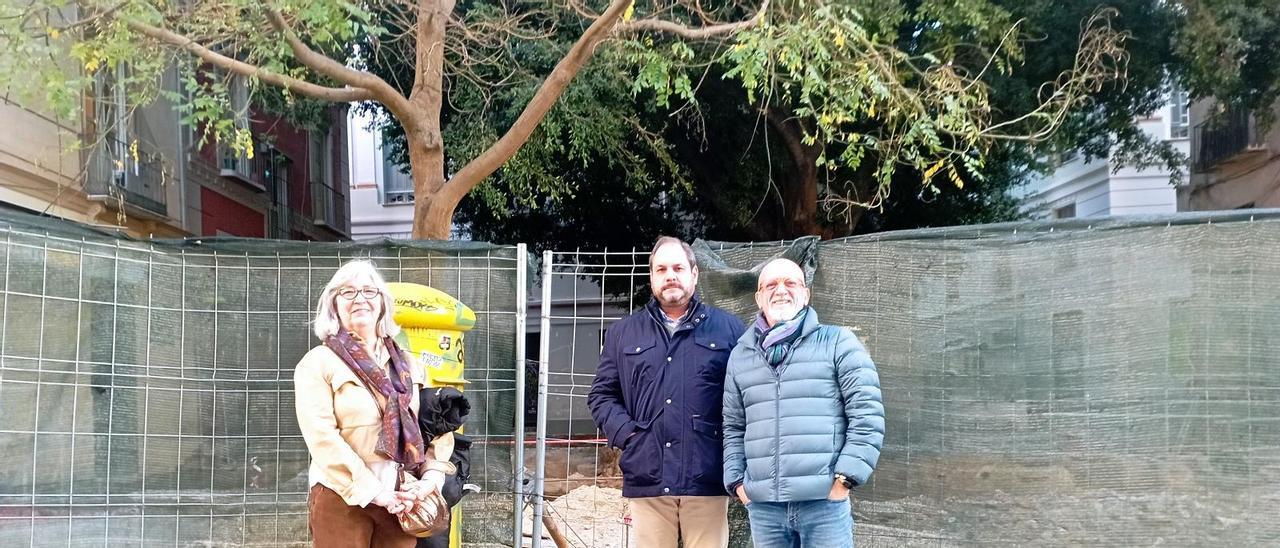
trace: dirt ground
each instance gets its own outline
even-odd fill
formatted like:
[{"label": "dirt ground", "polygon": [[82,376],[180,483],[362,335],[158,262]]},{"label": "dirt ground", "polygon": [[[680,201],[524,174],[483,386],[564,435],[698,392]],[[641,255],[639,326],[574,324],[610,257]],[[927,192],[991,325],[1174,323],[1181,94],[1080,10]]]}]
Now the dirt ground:
[{"label": "dirt ground", "polygon": [[[891,464],[876,472],[880,483],[869,492],[855,492],[854,509],[858,546],[1280,546],[1280,467],[1252,468],[1247,485],[1237,475],[1205,476],[1209,464],[1192,462],[1157,469],[1130,464],[1119,454],[1115,462],[1097,463],[1090,475],[1070,466],[1034,466],[984,460],[913,461],[910,466],[895,470]],[[547,448],[545,486],[552,514],[574,546],[622,547],[626,501],[620,497],[617,451],[590,445]],[[730,515],[733,546],[750,546],[745,513],[733,503]]]}]

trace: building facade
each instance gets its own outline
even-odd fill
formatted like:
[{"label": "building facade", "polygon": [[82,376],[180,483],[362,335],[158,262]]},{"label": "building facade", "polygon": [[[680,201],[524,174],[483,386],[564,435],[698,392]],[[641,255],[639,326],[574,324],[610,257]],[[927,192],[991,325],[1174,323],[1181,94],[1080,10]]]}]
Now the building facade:
[{"label": "building facade", "polygon": [[[1178,189],[1180,209],[1191,211],[1280,207],[1280,128],[1274,124],[1269,129],[1259,123],[1260,114],[1207,98],[1192,107],[1191,116],[1193,127],[1191,153],[1191,174],[1188,184]],[[1280,119],[1280,102],[1272,106],[1272,119]]]},{"label": "building facade", "polygon": [[367,114],[352,111],[346,119],[347,131],[350,136],[350,166],[351,236],[356,240],[385,237],[407,239],[412,235],[414,194],[412,177],[393,162],[388,148],[384,146],[381,133],[372,127],[374,119]]},{"label": "building facade", "polygon": [[[1077,153],[1057,159],[1058,168],[1047,175],[1035,178],[1017,191],[1022,211],[1033,219],[1044,219],[1170,213],[1178,211],[1177,189],[1171,183],[1171,173],[1161,165],[1141,169],[1117,165],[1109,158],[1086,159]],[[1136,120],[1142,130],[1154,138],[1165,141],[1184,154],[1189,152],[1190,121],[1188,115],[1188,103],[1185,91],[1172,89],[1166,104],[1149,116]]]},{"label": "building facade", "polygon": [[[60,120],[38,105],[0,102],[0,124],[9,129],[0,138],[0,201],[9,206],[96,226],[119,229],[135,237],[233,236],[330,241],[350,238],[345,104],[330,108],[328,129],[306,131],[250,106],[248,89],[242,80],[232,79],[231,105],[240,113],[235,123],[252,131],[254,143],[252,157],[200,137],[200,132],[182,123],[177,105],[163,98],[126,113],[128,100],[107,75],[101,78],[80,120]],[[169,70],[160,84],[167,90],[178,90],[177,73]]]}]

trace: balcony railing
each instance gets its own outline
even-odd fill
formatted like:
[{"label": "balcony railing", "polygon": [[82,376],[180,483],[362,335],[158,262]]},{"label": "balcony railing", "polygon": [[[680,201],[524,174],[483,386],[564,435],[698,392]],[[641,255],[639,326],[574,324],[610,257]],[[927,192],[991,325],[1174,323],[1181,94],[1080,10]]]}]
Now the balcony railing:
[{"label": "balcony railing", "polygon": [[1197,125],[1192,135],[1191,161],[1194,172],[1204,172],[1242,153],[1260,149],[1260,142],[1255,119],[1246,109],[1231,107],[1219,117],[1209,119]]},{"label": "balcony railing", "polygon": [[218,145],[218,163],[221,176],[240,180],[261,191],[265,191],[267,182],[266,178],[270,167],[270,154],[268,154],[268,148],[261,143],[255,141],[255,154],[253,158],[248,158],[244,152],[237,152],[229,146]]},{"label": "balcony railing", "polygon": [[311,185],[312,193],[313,223],[319,225],[324,225],[336,229],[341,230],[337,208],[337,198],[334,187],[321,181],[312,181]]},{"label": "balcony railing", "polygon": [[162,217],[167,215],[166,196],[166,186],[172,177],[172,170],[166,170],[166,163],[161,155],[138,142],[126,143],[117,140],[102,138],[90,152],[84,187],[86,194],[92,197],[108,198],[107,203],[131,206]]}]

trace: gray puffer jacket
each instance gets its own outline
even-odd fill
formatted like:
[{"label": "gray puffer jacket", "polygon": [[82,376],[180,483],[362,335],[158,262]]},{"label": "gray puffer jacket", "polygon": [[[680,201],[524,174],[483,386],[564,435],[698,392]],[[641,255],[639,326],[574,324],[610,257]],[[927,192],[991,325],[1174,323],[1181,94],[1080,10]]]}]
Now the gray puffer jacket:
[{"label": "gray puffer jacket", "polygon": [[750,327],[734,347],[728,362],[723,403],[724,427],[724,483],[731,495],[736,484],[742,482],[751,501],[790,502],[827,498],[837,473],[845,475],[857,485],[867,482],[877,463],[884,435],[885,421],[878,376],[874,363],[857,337],[847,328],[820,325],[813,309],[808,309],[798,337],[788,358],[776,368],[770,366],[758,346],[756,329]]}]

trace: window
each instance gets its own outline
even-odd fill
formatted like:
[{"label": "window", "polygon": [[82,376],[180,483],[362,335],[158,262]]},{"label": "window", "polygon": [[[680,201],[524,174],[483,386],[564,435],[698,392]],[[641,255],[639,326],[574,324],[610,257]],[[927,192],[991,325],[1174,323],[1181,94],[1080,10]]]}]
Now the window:
[{"label": "window", "polygon": [[[289,239],[289,225],[288,189],[289,171],[289,158],[270,150],[273,159],[265,177],[270,188],[270,202],[267,234],[269,238],[280,239]],[[265,149],[262,153],[268,153]]]},{"label": "window", "polygon": [[152,105],[130,105],[127,88],[132,75],[128,65],[120,64],[111,70],[101,70],[95,77],[92,101],[92,122],[95,132],[89,154],[89,164],[84,183],[86,193],[92,196],[110,196],[117,199],[115,203],[139,206],[153,213],[167,216],[166,193],[163,182],[166,168],[164,156],[158,153],[152,143],[171,140],[170,126],[164,125],[162,116]]},{"label": "window", "polygon": [[332,132],[327,131],[313,131],[309,133],[308,174],[308,179],[312,194],[312,208],[314,224],[338,228],[335,190],[333,184],[333,158],[332,154],[333,142]]},{"label": "window", "polygon": [[400,204],[411,204],[415,201],[412,175],[404,171],[402,167],[395,163],[390,156],[389,149],[384,143],[380,148],[382,163],[380,187],[382,195],[382,201],[383,205]]},{"label": "window", "polygon": [[1052,213],[1052,219],[1067,219],[1076,217],[1076,205],[1073,203],[1061,207],[1055,208]]},{"label": "window", "polygon": [[124,65],[118,65],[114,71],[102,70],[98,77],[97,95],[95,99],[97,136],[101,141],[99,153],[104,166],[104,179],[122,189],[127,187],[127,176],[130,171],[131,157],[129,149],[129,138],[127,108],[125,87],[121,83],[126,77],[126,69]]},{"label": "window", "polygon": [[1189,137],[1189,99],[1187,91],[1175,83],[1170,89],[1170,139],[1182,139]]},{"label": "window", "polygon": [[[231,146],[220,143],[218,148],[220,175],[239,179],[261,190],[265,190],[264,174],[257,172],[259,167],[265,169],[262,165],[255,166],[253,159],[249,158],[246,151],[237,152]],[[249,90],[246,80],[238,75],[231,75],[227,81],[232,119],[237,130],[246,130],[250,129],[249,118]],[[255,158],[263,151],[255,150]]]}]

